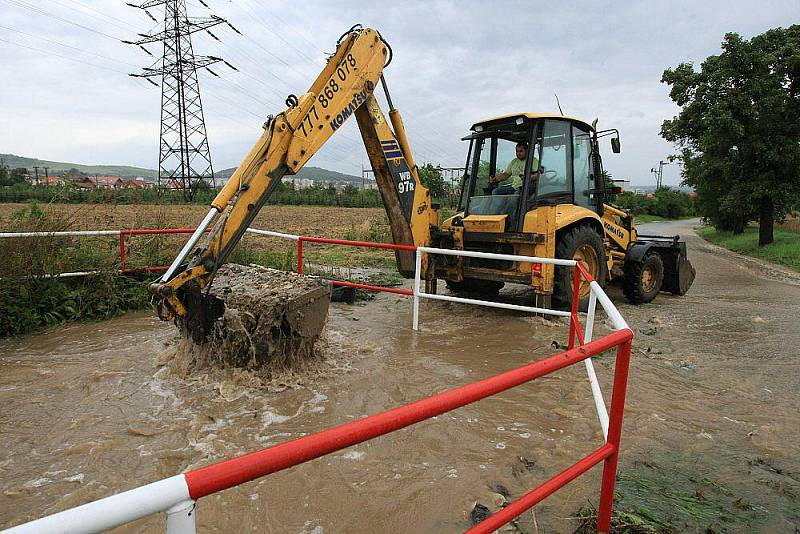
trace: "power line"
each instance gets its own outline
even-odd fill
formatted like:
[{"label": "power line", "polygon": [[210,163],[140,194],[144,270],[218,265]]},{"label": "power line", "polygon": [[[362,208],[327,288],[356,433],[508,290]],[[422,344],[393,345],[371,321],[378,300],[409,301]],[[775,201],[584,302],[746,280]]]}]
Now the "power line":
[{"label": "power line", "polygon": [[72,57],[59,54],[51,51],[39,49],[8,40],[0,37],[0,40],[7,43],[34,51],[80,63],[97,68],[98,68],[125,75],[127,75],[127,72],[92,63]]},{"label": "power line", "polygon": [[269,23],[259,15],[257,11],[249,7],[246,3],[242,2],[241,5],[246,9],[264,25],[264,27],[284,43],[296,51],[301,56],[311,62],[315,63],[319,66],[324,67],[325,65],[318,60],[311,58],[293,44],[285,39],[273,29]]},{"label": "power line", "polygon": [[93,55],[97,57],[135,67],[135,64],[126,62],[115,58],[94,52],[78,47],[29,33],[13,28],[1,25],[0,28],[22,34],[35,39],[52,43],[60,46],[78,51],[82,53]]},{"label": "power line", "polygon": [[3,0],[6,2],[16,6],[25,8],[40,14],[75,26],[91,32],[108,38],[116,41],[120,41],[120,39],[116,37],[106,33],[84,25],[44,10],[21,1],[22,0]]},{"label": "power line", "polygon": [[[104,14],[104,13],[78,0],[69,0],[74,4],[76,4],[86,10],[88,10],[98,14],[107,20],[103,20],[96,15],[92,15],[83,11],[78,11],[81,13],[101,21],[105,24],[111,24],[127,32],[130,30],[130,23],[124,20]],[[49,1],[63,6],[71,10],[75,8],[61,0],[49,0]]]}]

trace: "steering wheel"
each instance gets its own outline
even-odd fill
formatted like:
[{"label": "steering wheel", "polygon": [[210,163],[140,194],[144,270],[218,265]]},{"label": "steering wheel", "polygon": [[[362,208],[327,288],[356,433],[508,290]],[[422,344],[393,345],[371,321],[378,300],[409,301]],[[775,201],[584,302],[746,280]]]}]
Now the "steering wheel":
[{"label": "steering wheel", "polygon": [[540,175],[540,184],[554,185],[560,182],[558,178],[558,172],[554,170],[544,170]]}]

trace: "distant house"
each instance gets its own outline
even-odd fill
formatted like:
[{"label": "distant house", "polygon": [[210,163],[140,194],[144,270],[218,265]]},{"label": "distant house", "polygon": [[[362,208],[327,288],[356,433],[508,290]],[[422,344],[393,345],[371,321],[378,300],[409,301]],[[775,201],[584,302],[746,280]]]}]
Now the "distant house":
[{"label": "distant house", "polygon": [[113,188],[116,189],[125,187],[125,181],[121,177],[115,176],[95,176],[94,179],[95,185],[100,188],[104,188],[109,189]]},{"label": "distant house", "polygon": [[40,176],[39,181],[39,185],[46,186],[57,186],[64,185],[64,178],[61,176]]},{"label": "distant house", "polygon": [[95,189],[96,187],[94,180],[86,176],[80,176],[76,177],[70,177],[70,184],[81,189]]},{"label": "distant house", "polygon": [[162,186],[165,188],[171,190],[182,190],[183,188],[182,182],[174,178],[169,180]]},{"label": "distant house", "polygon": [[300,178],[293,176],[283,177],[282,182],[296,190],[303,189],[310,187],[314,185],[314,181],[310,179],[306,178]]},{"label": "distant house", "polygon": [[122,178],[115,176],[82,176],[74,178],[72,184],[83,189],[94,189],[98,188],[103,189],[117,189],[125,187],[125,182]]},{"label": "distant house", "polygon": [[139,178],[134,178],[129,180],[125,183],[124,187],[130,189],[144,189],[152,187],[151,183]]}]

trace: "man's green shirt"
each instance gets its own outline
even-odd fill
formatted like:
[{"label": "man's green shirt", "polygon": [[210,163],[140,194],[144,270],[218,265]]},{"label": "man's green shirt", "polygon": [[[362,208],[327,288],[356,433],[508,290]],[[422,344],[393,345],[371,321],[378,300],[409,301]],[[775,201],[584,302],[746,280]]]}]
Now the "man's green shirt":
[{"label": "man's green shirt", "polygon": [[[499,185],[509,185],[516,189],[518,189],[522,187],[525,168],[525,161],[518,158],[514,158],[509,163],[505,171],[511,176]],[[539,169],[538,160],[533,157],[532,165],[532,169]]]}]

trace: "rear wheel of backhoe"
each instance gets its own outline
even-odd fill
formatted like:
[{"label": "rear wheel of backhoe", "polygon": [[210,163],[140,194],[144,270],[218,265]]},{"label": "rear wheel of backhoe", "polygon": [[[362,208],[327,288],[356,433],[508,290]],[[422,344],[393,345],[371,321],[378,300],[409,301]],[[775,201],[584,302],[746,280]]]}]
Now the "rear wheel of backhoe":
[{"label": "rear wheel of backhoe", "polygon": [[624,274],[623,291],[628,301],[633,304],[641,304],[651,302],[661,290],[664,278],[664,266],[661,257],[657,252],[650,250],[639,262],[633,261],[626,261],[624,267]]},{"label": "rear wheel of backhoe", "polygon": [[495,296],[505,284],[499,281],[477,279],[473,278],[465,278],[461,281],[454,281],[446,280],[446,287],[454,292],[461,293],[465,293],[489,296]]},{"label": "rear wheel of backhoe", "polygon": [[[556,249],[556,258],[571,259],[584,262],[591,276],[603,287],[607,277],[607,267],[605,251],[602,238],[598,232],[590,226],[582,225],[573,228],[563,233],[559,238]],[[571,309],[573,294],[574,267],[556,266],[555,270],[553,300],[554,307],[561,309]],[[587,311],[590,291],[590,286],[588,282],[582,280],[579,291],[580,301],[578,310]]]}]

